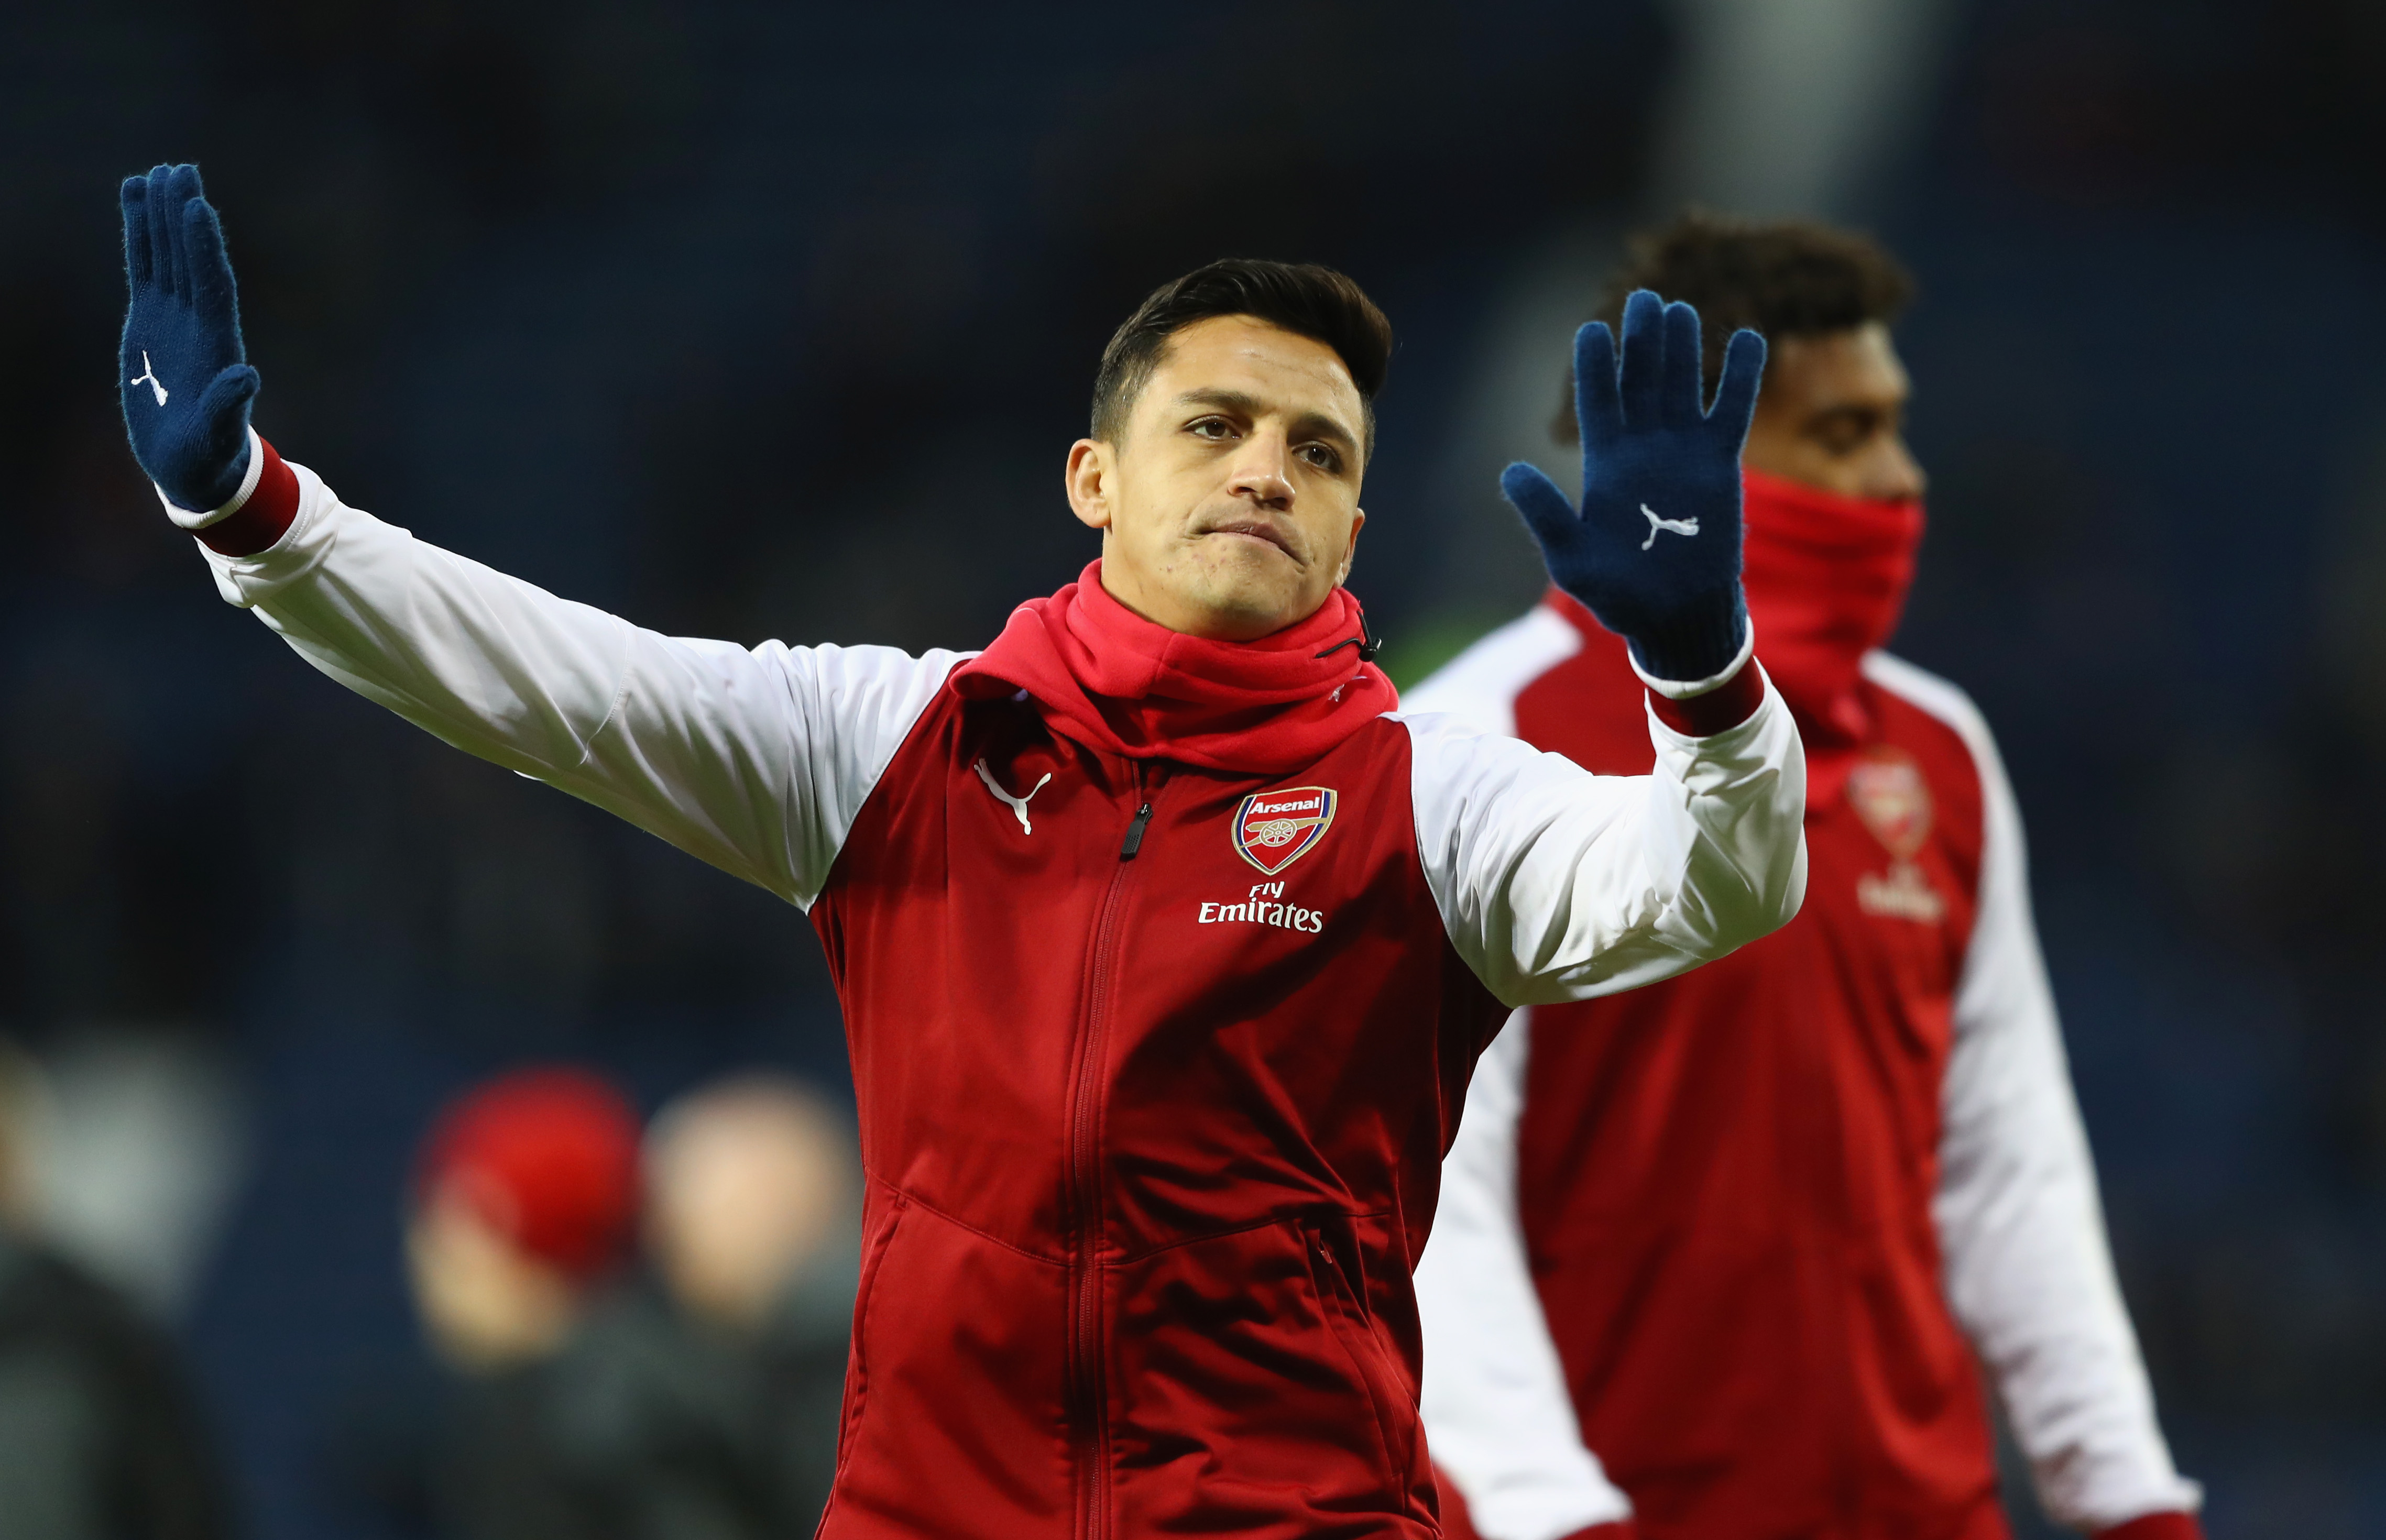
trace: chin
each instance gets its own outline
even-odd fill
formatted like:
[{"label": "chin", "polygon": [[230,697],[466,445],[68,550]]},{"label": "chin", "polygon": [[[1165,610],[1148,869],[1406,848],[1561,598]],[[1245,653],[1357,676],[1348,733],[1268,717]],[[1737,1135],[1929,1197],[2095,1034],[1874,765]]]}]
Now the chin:
[{"label": "chin", "polygon": [[1196,604],[1215,620],[1219,633],[1241,640],[1256,639],[1298,622],[1316,607],[1314,603],[1305,603],[1298,586],[1281,582],[1228,580],[1203,584],[1202,590],[1191,596]]}]

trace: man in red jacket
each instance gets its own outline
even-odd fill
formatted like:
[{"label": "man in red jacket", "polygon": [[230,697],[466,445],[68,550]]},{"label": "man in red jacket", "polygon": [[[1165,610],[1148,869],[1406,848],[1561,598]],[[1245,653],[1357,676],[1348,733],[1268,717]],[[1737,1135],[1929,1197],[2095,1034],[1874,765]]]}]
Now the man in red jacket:
[{"label": "man in red jacket", "polygon": [[1635,295],[1621,329],[1584,328],[1585,478],[1581,511],[1535,471],[1508,478],[1562,584],[1625,632],[1648,687],[1652,770],[1610,778],[1442,719],[1400,716],[1346,590],[1389,328],[1350,280],[1317,267],[1219,262],[1162,287],[1119,330],[1096,377],[1092,432],[1069,452],[1065,492],[1103,554],[1054,596],[1023,605],[984,654],[733,645],[661,636],[433,547],[348,506],[257,437],[221,233],[191,168],[162,168],[124,186],[131,301],[120,359],[128,432],[174,521],[195,532],[219,585],[321,670],[458,745],[605,807],[809,911],[847,1013],[868,1187],[850,1374],[826,1536],[1436,1536],[1439,1529],[1415,1404],[1421,1346],[1411,1282],[1473,1062],[1512,1008],[1627,989],[1721,956],[1787,920],[1802,892],[1802,761],[1793,721],[1763,682],[1739,591],[1739,450],[1761,370],[1762,342],[1735,338],[1708,412],[1696,313]]},{"label": "man in red jacket", "polygon": [[[1901,436],[1908,383],[1887,331],[1909,287],[1895,261],[1864,239],[1808,224],[1739,225],[1692,216],[1638,243],[1615,292],[1646,287],[1769,338],[1767,382],[1745,451],[1746,597],[1772,678],[1798,717],[1809,757],[1810,896],[1795,922],[1717,966],[1628,995],[1523,1010],[1484,1057],[1446,1170],[1442,1216],[1416,1279],[1429,1343],[1424,1408],[1435,1456],[1486,1540],[1534,1540],[1634,1528],[1648,1540],[1986,1540],[2003,1535],[1981,1365],[2056,1520],[2103,1535],[2192,1537],[2198,1491],[2173,1470],[2106,1251],[2095,1184],[2030,915],[2019,819],[1986,725],[1958,689],[1878,650],[1896,627],[1921,537],[1923,477]],[[1543,607],[1484,640],[1410,697],[1614,774],[1646,765],[1625,651],[1571,599],[1554,591]]]}]

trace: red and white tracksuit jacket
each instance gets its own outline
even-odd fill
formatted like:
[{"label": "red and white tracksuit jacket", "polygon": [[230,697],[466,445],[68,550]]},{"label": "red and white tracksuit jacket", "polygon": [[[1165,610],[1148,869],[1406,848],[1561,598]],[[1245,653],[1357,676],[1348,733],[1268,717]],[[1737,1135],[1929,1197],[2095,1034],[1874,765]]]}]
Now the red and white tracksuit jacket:
[{"label": "red and white tracksuit jacket", "polygon": [[[1433,1450],[1487,1540],[1548,1540],[1632,1514],[1643,1540],[1783,1537],[1978,1540],[2004,1535],[1978,1362],[1998,1393],[2051,1516],[2090,1531],[2196,1507],[2197,1490],[2174,1471],[2107,1254],[2095,1183],[2030,913],[2020,821],[1986,725],[1957,688],[1877,651],[1859,688],[1873,726],[1835,788],[1820,772],[1806,820],[1812,875],[1803,911],[1782,931],[1712,967],[1625,996],[1519,1011],[1483,1058],[1445,1171],[1442,1213],[1416,1278],[1428,1346],[1423,1405]],[[1602,774],[1645,765],[1622,646],[1577,607],[1555,599],[1479,643],[1405,702],[1553,749]]]},{"label": "red and white tracksuit jacket", "polygon": [[[256,611],[317,668],[462,748],[584,798],[808,910],[832,964],[849,1033],[868,1182],[862,1271],[836,1484],[823,1536],[1436,1535],[1434,1488],[1415,1404],[1422,1346],[1411,1283],[1474,1060],[1513,1008],[1628,989],[1726,954],[1790,917],[1802,889],[1802,757],[1790,713],[1772,698],[1737,729],[1690,739],[1650,720],[1654,771],[1609,778],[1444,719],[1380,716],[1295,774],[1260,778],[1106,756],[1055,736],[1031,703],[964,700],[947,682],[959,654],[676,640],[546,595],[349,508],[298,469],[295,520],[257,556],[207,556],[225,596]],[[1274,818],[1310,821],[1289,845],[1237,837]]]}]

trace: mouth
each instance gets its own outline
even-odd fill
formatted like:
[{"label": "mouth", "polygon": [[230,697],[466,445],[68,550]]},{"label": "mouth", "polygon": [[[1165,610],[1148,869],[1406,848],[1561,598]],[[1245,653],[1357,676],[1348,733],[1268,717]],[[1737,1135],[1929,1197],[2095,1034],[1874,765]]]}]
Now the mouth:
[{"label": "mouth", "polygon": [[1272,546],[1287,557],[1296,561],[1300,560],[1284,533],[1269,520],[1253,518],[1239,518],[1222,521],[1199,532],[1203,536],[1224,534],[1259,542]]}]

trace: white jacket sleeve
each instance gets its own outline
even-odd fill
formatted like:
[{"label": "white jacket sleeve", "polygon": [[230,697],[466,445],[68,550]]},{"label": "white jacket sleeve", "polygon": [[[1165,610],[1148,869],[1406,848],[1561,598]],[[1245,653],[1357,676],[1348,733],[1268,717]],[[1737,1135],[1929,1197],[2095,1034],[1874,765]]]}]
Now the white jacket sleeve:
[{"label": "white jacket sleeve", "polygon": [[459,557],[341,503],[311,471],[294,466],[301,494],[296,518],[278,544],[254,557],[228,557],[201,547],[228,602],[252,609],[317,669],[462,749],[584,798],[802,907],[815,898],[863,800],[961,655],[934,652],[917,659],[890,648],[792,648],[774,642],[749,650],[726,643],[667,637]]},{"label": "white jacket sleeve", "polygon": [[1463,1496],[1476,1528],[1488,1540],[1549,1540],[1630,1516],[1630,1504],[1583,1442],[1558,1351],[1551,1339],[1525,1250],[1516,1196],[1516,1138],[1530,1051],[1531,1012],[1517,1011],[1484,1055],[1470,1084],[1459,1133],[1443,1163],[1441,1196],[1430,1239],[1415,1271],[1414,1283],[1425,1342],[1421,1407],[1432,1456]]},{"label": "white jacket sleeve", "polygon": [[1797,911],[1805,889],[1804,762],[1792,716],[1769,686],[1758,709],[1737,728],[1702,738],[1677,733],[1649,713],[1656,763],[1650,776],[1598,776],[1513,739],[1478,733],[1450,715],[1406,716],[1413,747],[1413,797],[1424,870],[1454,947],[1495,995],[1510,1007],[1583,999],[1650,983],[1725,955],[1786,923]]},{"label": "white jacket sleeve", "polygon": [[1992,1379],[2047,1513],[2059,1522],[2093,1533],[2153,1512],[2195,1510],[2201,1489],[2178,1474],[2156,1419],[2150,1387],[2109,1256],[2091,1157],[2071,1084],[2061,1033],[2032,917],[2019,812],[1986,724],[1961,691],[1895,659],[1875,654],[1867,672],[1953,726],[1971,747],[1982,785],[1985,831],[1978,913],[1953,1008],[1953,1044],[1943,1087],[1940,1181],[1933,1206],[1950,1303]]}]

